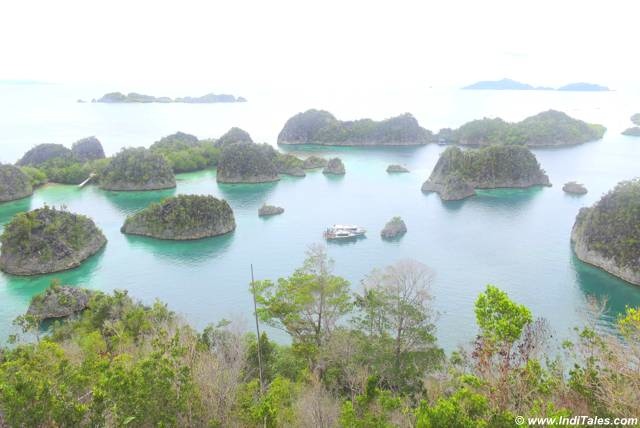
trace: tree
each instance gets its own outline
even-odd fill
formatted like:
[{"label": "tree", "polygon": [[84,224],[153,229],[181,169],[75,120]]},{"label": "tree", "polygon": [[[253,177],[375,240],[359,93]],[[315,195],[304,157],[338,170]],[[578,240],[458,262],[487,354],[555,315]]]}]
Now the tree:
[{"label": "tree", "polygon": [[420,388],[421,374],[437,365],[443,358],[444,354],[436,345],[434,321],[436,314],[431,305],[432,299],[430,289],[434,276],[432,271],[423,264],[410,260],[396,262],[382,271],[373,271],[364,281],[364,294],[355,299],[361,315],[354,320],[354,325],[369,336],[365,342],[371,347],[366,354],[377,356],[381,380],[393,389],[415,390]]},{"label": "tree", "polygon": [[303,266],[295,271],[289,278],[279,278],[276,284],[268,280],[256,282],[256,297],[258,304],[258,313],[261,319],[270,325],[283,330],[289,333],[298,349],[311,358],[327,341],[336,327],[337,321],[351,310],[352,304],[349,293],[349,282],[343,278],[333,275],[333,262],[328,256],[324,246],[314,245],[309,248]]}]

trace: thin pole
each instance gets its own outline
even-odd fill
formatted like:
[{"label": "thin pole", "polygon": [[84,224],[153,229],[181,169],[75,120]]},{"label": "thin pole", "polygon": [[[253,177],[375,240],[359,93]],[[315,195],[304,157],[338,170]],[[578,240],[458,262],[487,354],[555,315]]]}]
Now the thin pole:
[{"label": "thin pole", "polygon": [[258,317],[257,312],[257,307],[254,275],[253,266],[251,263],[251,283],[253,299],[255,320],[257,336],[257,347],[258,357],[259,371],[260,391],[262,395],[263,393],[264,384],[263,379],[263,372],[261,354],[261,340]]}]

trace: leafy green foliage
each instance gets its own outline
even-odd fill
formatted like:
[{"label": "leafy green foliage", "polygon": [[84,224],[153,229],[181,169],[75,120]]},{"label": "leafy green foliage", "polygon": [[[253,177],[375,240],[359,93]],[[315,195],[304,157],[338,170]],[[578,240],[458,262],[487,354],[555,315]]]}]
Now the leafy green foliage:
[{"label": "leafy green foliage", "polygon": [[506,293],[494,286],[488,285],[484,293],[480,294],[476,301],[475,306],[476,321],[484,338],[500,343],[504,342],[513,343],[520,337],[525,326],[533,321],[531,313],[524,305],[517,304],[510,300]]},{"label": "leafy green foliage", "polygon": [[161,154],[166,158],[175,173],[191,172],[213,167],[217,164],[220,153],[220,149],[216,145],[215,141],[211,140],[198,140],[195,136],[179,132],[163,138],[155,143],[150,148],[151,151]]},{"label": "leafy green foliage", "polygon": [[35,167],[29,167],[25,166],[20,168],[28,177],[33,188],[41,186],[47,183],[48,179],[46,173],[39,169]]},{"label": "leafy green foliage", "polygon": [[222,150],[218,164],[217,173],[217,179],[221,182],[245,182],[268,181],[274,181],[278,179],[278,174],[276,165],[277,153],[270,145],[239,142],[232,144],[226,145]]},{"label": "leafy green foliage", "polygon": [[175,187],[175,178],[172,169],[163,156],[147,149],[141,147],[139,148],[130,148],[121,150],[111,161],[107,167],[103,170],[100,180],[101,186],[106,189],[113,190],[155,189]]}]

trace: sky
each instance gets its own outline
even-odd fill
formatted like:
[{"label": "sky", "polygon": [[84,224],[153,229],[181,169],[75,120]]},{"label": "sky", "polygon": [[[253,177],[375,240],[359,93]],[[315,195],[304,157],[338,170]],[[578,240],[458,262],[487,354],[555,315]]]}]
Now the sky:
[{"label": "sky", "polygon": [[638,54],[640,2],[634,0],[586,1],[555,0],[389,1],[326,0],[262,1],[147,1],[143,0],[75,1],[20,1],[3,2],[0,11],[0,79],[29,79],[53,82],[76,82],[118,85],[212,85],[242,94],[255,87],[289,90],[307,87],[326,88],[357,87],[361,88],[462,86],[478,80],[491,80],[508,77],[535,85],[556,86],[578,81],[594,82],[616,88],[639,85],[640,65]]}]

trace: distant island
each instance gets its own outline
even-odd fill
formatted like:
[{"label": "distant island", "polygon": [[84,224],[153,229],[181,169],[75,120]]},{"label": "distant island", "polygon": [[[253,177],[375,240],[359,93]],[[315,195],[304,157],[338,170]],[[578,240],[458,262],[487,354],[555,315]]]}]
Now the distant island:
[{"label": "distant island", "polygon": [[551,91],[555,90],[562,91],[611,91],[608,87],[590,83],[578,82],[580,83],[571,83],[555,89],[550,87],[536,86],[506,78],[502,78],[504,79],[492,81],[480,81],[464,87],[461,89],[468,90],[546,90]]},{"label": "distant island", "polygon": [[523,188],[540,185],[545,186],[550,186],[549,178],[541,168],[534,154],[526,147],[519,145],[494,145],[476,150],[463,150],[457,147],[449,147],[442,153],[429,178],[422,186],[422,192],[437,192],[443,200],[460,200],[475,195],[475,189],[506,188]]},{"label": "distant island", "polygon": [[217,94],[211,93],[198,97],[180,97],[176,98],[164,97],[157,97],[133,92],[126,94],[119,92],[112,92],[104,95],[98,99],[93,99],[92,102],[103,103],[192,103],[196,104],[203,103],[224,103],[247,102],[246,98],[240,96],[236,97],[228,94]]},{"label": "distant island", "polygon": [[520,144],[532,147],[573,145],[601,139],[606,129],[603,125],[592,124],[573,118],[562,112],[554,110],[549,110],[527,118],[517,123],[511,123],[498,118],[486,118],[472,121],[465,124],[456,130],[446,129],[441,130],[436,136],[439,142],[476,146],[484,146],[494,144]]},{"label": "distant island", "polygon": [[295,115],[288,120],[279,134],[277,142],[283,145],[310,144],[333,146],[399,146],[422,145],[434,140],[431,132],[421,127],[413,116],[408,113],[380,121],[376,121],[369,119],[361,119],[353,121],[341,121],[327,111],[311,109]]},{"label": "distant island", "polygon": [[576,256],[582,261],[598,267],[616,276],[636,285],[640,285],[640,227],[640,180],[621,182],[611,191],[602,197],[596,204],[589,208],[582,208],[577,215],[571,234],[571,239]]},{"label": "distant island", "polygon": [[170,197],[158,203],[154,203],[141,211],[128,217],[120,230],[126,234],[140,235],[165,240],[193,240],[225,234],[234,230],[236,225],[233,211],[226,201],[209,196],[199,195],[182,195],[175,197]]}]

